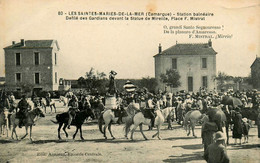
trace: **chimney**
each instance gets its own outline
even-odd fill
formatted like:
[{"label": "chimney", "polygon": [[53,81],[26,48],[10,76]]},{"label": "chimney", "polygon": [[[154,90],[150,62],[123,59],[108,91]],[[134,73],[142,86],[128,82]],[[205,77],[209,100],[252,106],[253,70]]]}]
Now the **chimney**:
[{"label": "chimney", "polygon": [[161,53],[162,49],[161,44],[160,43],[158,49],[159,51],[159,55]]},{"label": "chimney", "polygon": [[21,46],[25,46],[25,44],[24,39],[21,39]]},{"label": "chimney", "polygon": [[211,39],[209,39],[208,44],[209,47],[212,47],[212,43]]},{"label": "chimney", "polygon": [[12,45],[15,45],[15,41],[12,41]]}]

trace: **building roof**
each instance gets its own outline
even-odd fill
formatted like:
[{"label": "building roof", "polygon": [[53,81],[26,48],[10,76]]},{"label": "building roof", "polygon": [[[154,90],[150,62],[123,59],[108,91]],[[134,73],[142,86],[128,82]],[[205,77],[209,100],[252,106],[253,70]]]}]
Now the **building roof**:
[{"label": "building roof", "polygon": [[182,44],[176,43],[176,45],[174,45],[158,54],[153,57],[164,55],[214,55],[218,53],[208,44],[210,43],[192,43]]},{"label": "building roof", "polygon": [[59,46],[57,40],[26,40],[24,41],[24,45],[23,47],[21,42],[17,43],[14,44],[6,47],[3,49],[15,49],[20,48],[18,49],[23,48],[52,48],[54,45],[55,43],[57,47],[59,50]]},{"label": "building roof", "polygon": [[250,67],[251,69],[253,65],[260,64],[260,57],[256,57],[255,61],[254,61]]}]

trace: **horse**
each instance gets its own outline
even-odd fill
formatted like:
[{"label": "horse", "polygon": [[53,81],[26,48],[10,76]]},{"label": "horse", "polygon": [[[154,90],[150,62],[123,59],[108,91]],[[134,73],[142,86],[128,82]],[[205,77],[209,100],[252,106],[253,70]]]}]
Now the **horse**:
[{"label": "horse", "polygon": [[[72,126],[76,126],[76,130],[73,136],[73,139],[75,139],[75,137],[77,134],[78,130],[80,130],[80,136],[81,140],[85,140],[84,139],[82,135],[82,125],[87,118],[90,117],[93,119],[95,118],[93,111],[90,109],[86,109],[79,112],[76,112],[76,116],[75,117],[72,121],[71,124]],[[56,124],[59,124],[58,131],[58,137],[61,141],[60,130],[63,125],[63,130],[66,135],[66,137],[68,137],[68,133],[66,131],[66,127],[68,126],[69,114],[66,112],[59,114],[56,115],[56,122],[52,120],[51,121]]]},{"label": "horse", "polygon": [[6,132],[8,138],[8,127],[10,126],[9,123],[8,117],[9,113],[8,109],[5,108],[0,114],[0,134],[3,135],[1,134],[5,135],[5,129],[6,131]]},{"label": "horse", "polygon": [[172,129],[171,122],[171,116],[174,115],[175,109],[174,107],[168,107],[166,108],[161,110],[162,112],[162,114],[165,120],[167,120],[168,124],[168,129]]},{"label": "horse", "polygon": [[[42,107],[43,108],[44,108],[46,114],[47,103],[46,99],[41,99],[43,100],[39,101],[39,103]],[[50,107],[52,113],[52,109],[53,107],[56,114],[56,108],[54,99],[53,101],[52,99],[49,103],[49,107]]]},{"label": "horse", "polygon": [[[107,139],[106,133],[106,129],[107,127],[109,131],[112,138],[112,139],[116,139],[115,138],[112,133],[111,128],[112,122],[116,122],[114,111],[110,110],[112,109],[107,109],[109,110],[106,110],[102,113],[101,114],[98,120],[99,128],[100,132],[104,135],[105,139]],[[102,131],[102,126],[105,121],[104,129]]]},{"label": "horse", "polygon": [[257,121],[258,114],[259,114],[258,110],[249,108],[244,108],[240,110],[242,111],[241,112],[242,118],[246,118],[250,120]]},{"label": "horse", "polygon": [[[222,133],[226,133],[226,143],[228,146],[229,142],[229,133],[228,135],[229,129],[229,125],[231,124],[233,111],[230,111],[230,113],[227,112],[222,110],[221,108],[217,107],[213,108],[210,108],[206,113],[209,117],[209,119],[217,124],[218,130],[219,131],[224,132]],[[225,130],[223,130],[223,127],[225,127]]]},{"label": "horse", "polygon": [[69,99],[63,96],[60,96],[59,99],[59,103],[63,102],[64,106],[68,106],[67,105],[69,101]]},{"label": "horse", "polygon": [[[145,140],[148,140],[146,136],[145,136],[143,132],[142,127],[143,124],[146,125],[150,126],[151,124],[151,119],[147,118],[145,118],[144,113],[140,111],[135,114],[133,118],[129,117],[127,118],[125,126],[125,136],[128,140],[128,138],[127,136],[130,130],[131,125],[134,124],[134,126],[131,132],[131,136],[130,139],[133,140],[133,135],[137,127],[139,126],[141,134],[142,134]],[[156,135],[160,141],[161,140],[160,133],[160,129],[164,121],[164,117],[162,113],[158,108],[155,112],[156,116],[154,124],[157,129],[157,131],[152,137],[154,138]]]},{"label": "horse", "polygon": [[[28,127],[30,127],[30,139],[32,142],[32,126],[33,126],[35,121],[33,120],[37,117],[36,116],[42,117],[46,117],[45,116],[41,110],[40,108],[36,107],[36,108],[32,110],[27,113],[24,120],[25,120],[24,127],[25,125],[26,134],[22,137],[20,138],[23,139],[28,135]],[[15,133],[17,141],[18,139],[18,137],[16,133],[16,128],[19,124],[19,119],[15,117],[17,113],[13,113],[15,114],[12,114],[10,118],[11,124],[13,126],[12,131],[11,137],[13,140],[13,133]]]},{"label": "horse", "polygon": [[197,137],[194,132],[195,127],[198,121],[199,121],[204,117],[204,113],[203,115],[199,110],[190,110],[192,111],[188,111],[185,115],[184,118],[184,122],[183,124],[184,128],[186,131],[187,133],[187,128],[188,126],[188,131],[187,136],[191,135],[190,134],[190,128],[191,126],[193,136],[196,138],[197,138]]}]

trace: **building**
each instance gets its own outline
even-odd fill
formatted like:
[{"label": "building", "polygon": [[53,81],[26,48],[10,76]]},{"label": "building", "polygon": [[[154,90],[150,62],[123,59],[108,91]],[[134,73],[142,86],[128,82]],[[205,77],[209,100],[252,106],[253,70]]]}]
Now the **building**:
[{"label": "building", "polygon": [[5,77],[0,77],[0,89],[3,89],[5,85]]},{"label": "building", "polygon": [[181,43],[177,43],[171,47],[167,49],[162,51],[161,45],[159,45],[159,53],[154,56],[155,62],[155,78],[159,81],[159,89],[164,90],[165,86],[160,80],[160,75],[166,72],[167,69],[176,69],[179,73],[181,77],[180,80],[181,86],[174,90],[177,91],[184,90],[190,92],[196,92],[200,91],[200,88],[204,88],[208,91],[214,90],[216,87],[215,81],[216,73],[216,56],[217,52],[212,48],[212,43],[210,39],[207,43],[189,43],[185,44]]},{"label": "building", "polygon": [[20,43],[16,43],[13,41],[11,45],[4,48],[5,56],[5,73],[6,89],[12,91],[23,91],[25,87],[33,89],[35,91],[42,91],[40,90],[47,91],[58,90],[59,84],[58,62],[59,52],[60,49],[57,40],[27,40],[21,39]]},{"label": "building", "polygon": [[59,81],[59,90],[67,91],[67,90],[71,89],[72,84],[71,80],[60,78]]},{"label": "building", "polygon": [[253,62],[250,68],[251,68],[251,76],[252,80],[253,88],[260,89],[260,57],[256,57],[255,61]]}]

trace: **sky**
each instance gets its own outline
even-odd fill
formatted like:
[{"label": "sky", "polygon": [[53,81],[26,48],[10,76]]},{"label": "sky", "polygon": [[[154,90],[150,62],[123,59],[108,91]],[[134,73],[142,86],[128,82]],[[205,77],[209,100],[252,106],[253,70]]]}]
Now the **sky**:
[{"label": "sky", "polygon": [[[149,76],[154,78],[154,60],[153,56],[158,53],[158,46],[160,42],[162,46],[162,51],[177,43],[207,43],[209,38],[191,38],[187,35],[164,34],[163,30],[165,26],[189,25],[212,26],[222,26],[221,30],[217,33],[231,35],[231,38],[221,39],[212,39],[212,46],[217,53],[217,71],[221,71],[234,76],[248,76],[250,72],[250,67],[257,55],[260,57],[259,52],[260,43],[259,22],[259,0],[254,0],[247,2],[246,0],[212,1],[201,0],[194,2],[190,0],[183,1],[179,0],[172,1],[168,0],[118,1],[120,0],[108,1],[90,1],[76,0],[72,1],[62,0],[47,0],[43,1],[37,0],[0,0],[0,76],[4,76],[4,47],[11,45],[12,41],[20,42],[20,39],[31,40],[53,39],[57,40],[60,47],[59,61],[61,72],[61,77],[69,79],[76,79],[83,75],[93,67],[100,72],[105,72],[107,75],[112,69],[118,73],[117,78],[140,78]],[[174,13],[181,12],[205,12],[214,13],[214,17],[207,17],[205,21],[115,21],[65,20],[65,16],[58,15],[59,10],[67,14],[72,11],[104,11],[127,12],[146,12],[159,13],[170,12]]]}]

